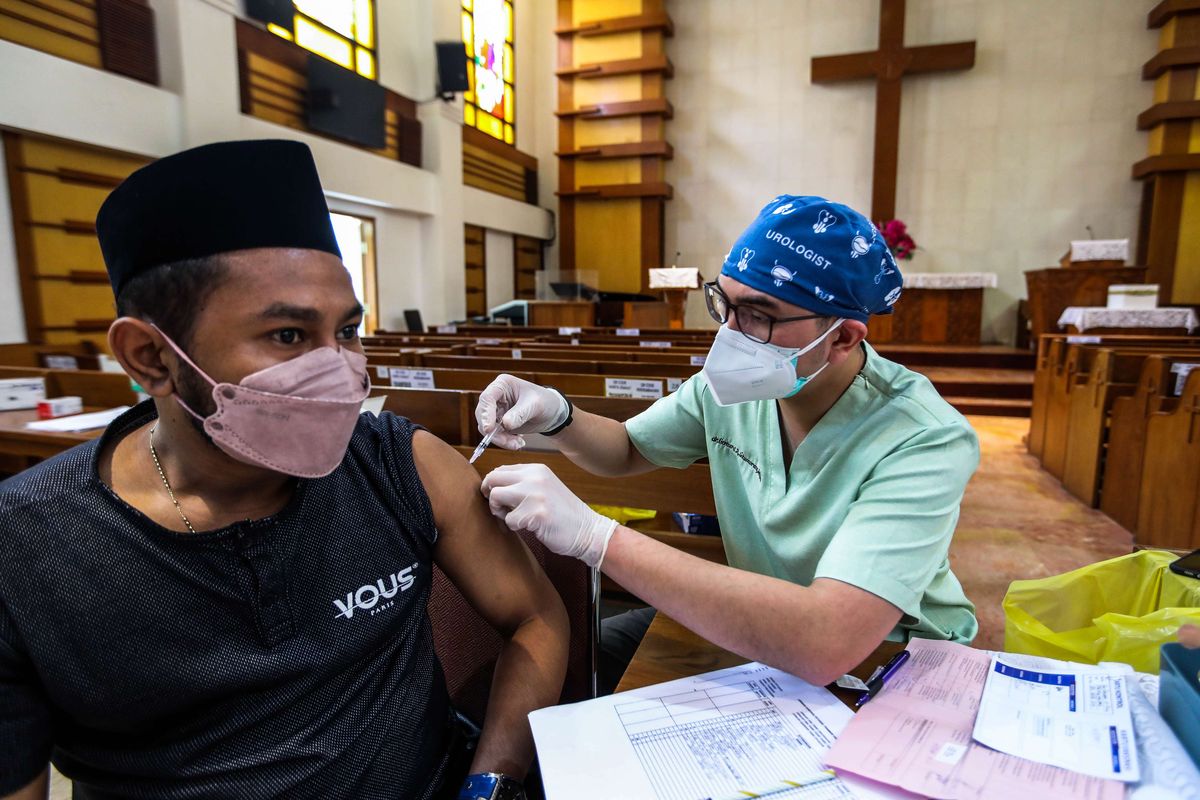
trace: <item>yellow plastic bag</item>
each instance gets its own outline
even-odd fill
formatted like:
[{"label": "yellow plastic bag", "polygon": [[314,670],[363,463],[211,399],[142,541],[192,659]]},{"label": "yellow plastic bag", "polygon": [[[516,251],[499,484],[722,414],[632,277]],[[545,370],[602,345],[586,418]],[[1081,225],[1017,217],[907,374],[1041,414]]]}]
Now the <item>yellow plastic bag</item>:
[{"label": "yellow plastic bag", "polygon": [[1094,664],[1104,660],[1128,663],[1140,671],[1158,673],[1160,647],[1164,642],[1173,641],[1181,623],[1200,624],[1200,581],[1171,572],[1167,565],[1177,557],[1164,551],[1141,551],[1047,578],[1012,582],[1004,599],[1006,651]]},{"label": "yellow plastic bag", "polygon": [[589,504],[590,508],[602,515],[613,519],[623,526],[635,521],[655,518],[657,512],[653,510],[593,504]]}]

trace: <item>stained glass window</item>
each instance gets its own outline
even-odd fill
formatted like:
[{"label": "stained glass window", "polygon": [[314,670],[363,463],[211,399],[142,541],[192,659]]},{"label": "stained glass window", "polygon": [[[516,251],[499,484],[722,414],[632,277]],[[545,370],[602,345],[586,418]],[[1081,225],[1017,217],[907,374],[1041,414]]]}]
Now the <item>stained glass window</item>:
[{"label": "stained glass window", "polygon": [[462,0],[462,34],[468,57],[467,69],[469,88],[464,94],[464,123],[510,144],[515,144],[515,69],[513,45],[514,9],[512,0]]},{"label": "stained glass window", "polygon": [[293,0],[294,14],[292,31],[273,24],[267,25],[270,31],[369,79],[376,80],[374,0]]}]

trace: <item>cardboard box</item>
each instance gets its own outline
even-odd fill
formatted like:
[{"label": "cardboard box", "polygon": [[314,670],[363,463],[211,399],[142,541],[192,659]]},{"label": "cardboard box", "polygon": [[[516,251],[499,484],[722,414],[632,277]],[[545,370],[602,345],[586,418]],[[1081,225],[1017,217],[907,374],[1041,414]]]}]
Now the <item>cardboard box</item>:
[{"label": "cardboard box", "polygon": [[1117,309],[1144,310],[1157,308],[1159,285],[1155,284],[1130,284],[1126,285],[1113,285],[1109,287],[1107,298],[1107,309]]},{"label": "cardboard box", "polygon": [[83,409],[82,397],[74,396],[64,396],[55,398],[44,399],[37,404],[38,419],[51,419],[81,413]]},{"label": "cardboard box", "polygon": [[0,380],[0,411],[34,409],[45,397],[45,382],[43,378],[36,377]]}]

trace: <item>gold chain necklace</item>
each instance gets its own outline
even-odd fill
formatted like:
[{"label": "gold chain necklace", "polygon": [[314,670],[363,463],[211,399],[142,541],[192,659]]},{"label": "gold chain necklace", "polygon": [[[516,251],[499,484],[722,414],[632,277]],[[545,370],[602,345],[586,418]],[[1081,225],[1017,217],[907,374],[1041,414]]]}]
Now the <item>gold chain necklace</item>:
[{"label": "gold chain necklace", "polygon": [[150,430],[149,441],[149,447],[150,453],[167,492],[176,509],[189,532],[194,534],[196,532],[180,505],[170,485],[156,453],[153,442],[153,438],[157,428],[157,424]]}]

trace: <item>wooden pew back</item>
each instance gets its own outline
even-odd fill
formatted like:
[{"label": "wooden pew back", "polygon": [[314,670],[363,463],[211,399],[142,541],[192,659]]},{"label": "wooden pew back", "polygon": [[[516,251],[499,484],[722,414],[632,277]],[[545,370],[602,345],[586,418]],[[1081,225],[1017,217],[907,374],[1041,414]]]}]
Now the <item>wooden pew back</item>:
[{"label": "wooden pew back", "polygon": [[85,368],[98,368],[97,363],[99,352],[92,342],[80,342],[82,343],[55,345],[20,343],[0,344],[0,365],[23,367],[44,367],[43,358],[48,355],[57,355],[70,356],[86,360]]},{"label": "wooden pew back", "polygon": [[1151,415],[1162,410],[1164,405],[1173,402],[1175,378],[1170,369],[1177,363],[1194,363],[1198,360],[1180,356],[1152,355],[1144,360],[1138,382],[1130,394],[1116,397],[1113,402],[1104,470],[1101,478],[1100,509],[1136,536],[1144,460],[1146,453],[1146,430]]},{"label": "wooden pew back", "polygon": [[1189,376],[1182,395],[1177,399],[1165,400],[1160,410],[1150,414],[1147,424],[1146,445],[1141,486],[1137,529],[1139,543],[1154,547],[1189,550],[1200,547],[1200,522],[1197,518],[1197,496],[1200,491],[1200,371],[1194,371]]},{"label": "wooden pew back", "polygon": [[[1030,432],[1027,441],[1029,452],[1044,461],[1045,440],[1050,414],[1049,408],[1052,396],[1060,403],[1065,402],[1066,382],[1072,377],[1065,374],[1070,348],[1099,345],[1161,347],[1168,351],[1178,345],[1189,346],[1200,346],[1200,338],[1184,337],[1131,336],[1121,335],[1085,336],[1061,334],[1045,334],[1039,337],[1035,370]],[[1066,409],[1058,405],[1055,410],[1055,424],[1060,423]],[[1061,459],[1061,454],[1056,454],[1055,460]]]},{"label": "wooden pew back", "polygon": [[416,366],[473,369],[493,369],[497,375],[501,372],[524,371],[569,373],[598,374],[614,377],[641,378],[687,378],[699,371],[700,367],[670,364],[653,364],[633,362],[577,361],[557,359],[532,359],[492,358],[472,356],[454,356],[422,355],[415,357]]},{"label": "wooden pew back", "polygon": [[[1076,385],[1085,383],[1098,349],[1107,346],[1140,348],[1155,352],[1170,352],[1182,348],[1200,347],[1200,340],[1186,337],[1089,337],[1100,342],[1072,343],[1068,337],[1063,337],[1065,341],[1056,352],[1062,355],[1061,364],[1053,362],[1056,351],[1052,346],[1049,362],[1050,374],[1039,387],[1035,374],[1035,391],[1040,388],[1045,392],[1042,402],[1041,462],[1047,471],[1061,479],[1065,468],[1067,439],[1070,413],[1070,395]],[[1036,435],[1036,426],[1031,426],[1031,443]],[[1039,405],[1035,394],[1035,408]]]},{"label": "wooden pew back", "polygon": [[[1119,349],[1112,347],[1096,347],[1085,384],[1081,379],[1072,386],[1068,402],[1069,410],[1066,422],[1066,438],[1062,479],[1064,487],[1076,497],[1093,507],[1097,506],[1112,406],[1116,398],[1132,394],[1136,388],[1144,361],[1158,353],[1145,349]],[[1200,349],[1179,349],[1178,354],[1200,356]]]}]

